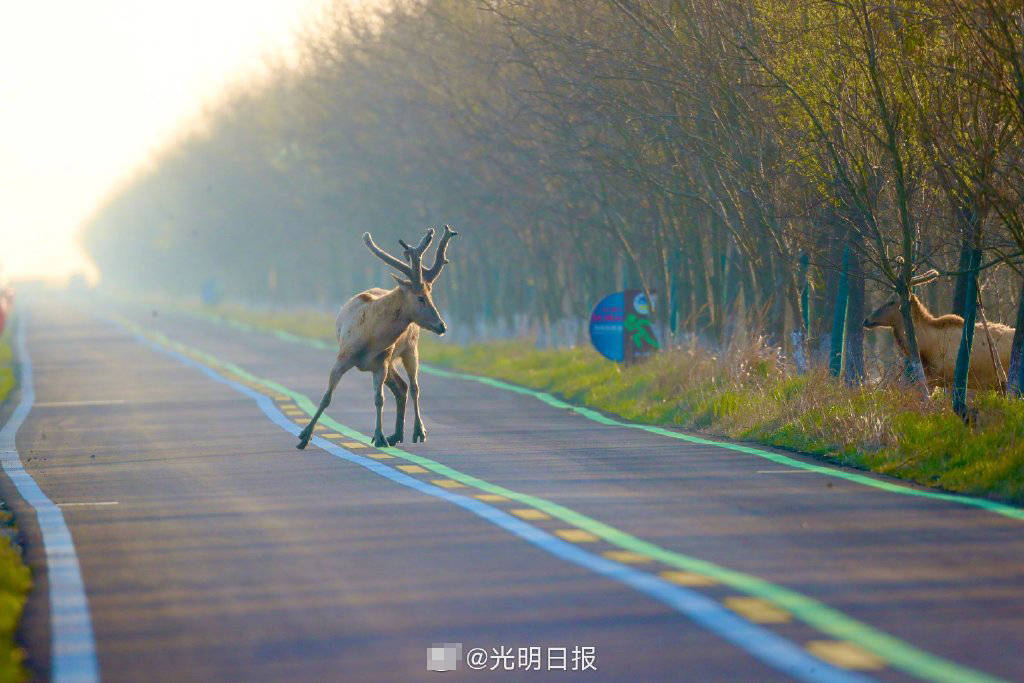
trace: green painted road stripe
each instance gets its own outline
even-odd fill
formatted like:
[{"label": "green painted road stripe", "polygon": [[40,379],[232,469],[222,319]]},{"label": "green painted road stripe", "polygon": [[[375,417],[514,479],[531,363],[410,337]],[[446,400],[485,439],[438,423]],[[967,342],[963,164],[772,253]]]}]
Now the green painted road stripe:
[{"label": "green painted road stripe", "polygon": [[[1003,503],[962,494],[944,493],[918,489],[827,466],[809,463],[777,453],[746,445],[702,438],[655,426],[619,420],[606,416],[596,410],[569,403],[550,394],[491,378],[448,370],[421,363],[420,368],[425,373],[441,377],[471,381],[534,398],[553,407],[574,412],[593,421],[606,425],[640,430],[695,444],[712,446],[756,456],[778,464],[837,478],[892,493],[947,502],[979,508],[1016,520],[1024,520],[1024,509]],[[225,317],[207,313],[187,311],[187,313],[245,331],[269,333],[281,339],[321,349],[335,349],[336,345],[312,338],[299,336],[279,330],[259,327]]]},{"label": "green painted road stripe", "polygon": [[571,410],[591,420],[606,425],[636,429],[695,444],[713,446],[757,456],[779,464],[838,478],[894,493],[955,503],[976,507],[1014,519],[1024,520],[1024,509],[990,500],[955,494],[922,490],[877,479],[861,474],[806,462],[777,453],[745,445],[701,438],[655,426],[617,420],[592,409],[568,403],[550,394],[515,385],[495,379],[462,373],[421,365],[423,371],[436,376],[477,382],[497,388],[533,397],[555,408]]},{"label": "green painted road stripe", "polygon": [[[818,601],[760,578],[655,545],[557,503],[502,487],[461,472],[431,459],[396,448],[385,448],[380,450],[456,481],[530,505],[568,523],[590,532],[620,548],[648,555],[672,567],[705,575],[747,594],[768,600],[791,612],[795,618],[830,636],[852,642],[884,659],[893,667],[927,680],[950,682],[975,682],[1000,680],[928,653],[831,608]],[[146,330],[123,318],[122,322],[134,332],[214,367],[219,367],[250,382],[287,396],[311,416],[317,407],[309,397],[269,379],[258,377],[235,364],[169,338],[162,333]],[[355,441],[372,445],[368,436],[336,421],[325,413],[320,421],[330,428]]]}]

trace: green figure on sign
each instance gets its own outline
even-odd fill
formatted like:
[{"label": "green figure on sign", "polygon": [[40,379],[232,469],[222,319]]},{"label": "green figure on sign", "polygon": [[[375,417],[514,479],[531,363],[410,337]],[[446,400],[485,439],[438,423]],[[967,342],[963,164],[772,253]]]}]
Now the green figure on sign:
[{"label": "green figure on sign", "polygon": [[650,332],[648,328],[652,328],[652,323],[648,320],[631,313],[626,316],[624,323],[626,332],[631,333],[633,343],[638,349],[643,347],[644,343],[655,348],[660,348],[656,340]]}]

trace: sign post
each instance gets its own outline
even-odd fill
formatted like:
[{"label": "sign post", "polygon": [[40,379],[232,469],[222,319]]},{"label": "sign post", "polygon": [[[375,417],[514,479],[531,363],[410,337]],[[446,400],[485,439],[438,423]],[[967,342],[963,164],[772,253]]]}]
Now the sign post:
[{"label": "sign post", "polygon": [[643,291],[635,289],[629,289],[622,292],[617,292],[604,297],[594,308],[591,314],[589,330],[592,343],[598,352],[611,360],[624,363],[628,365],[645,359],[660,349],[654,326],[650,318],[651,307]]}]

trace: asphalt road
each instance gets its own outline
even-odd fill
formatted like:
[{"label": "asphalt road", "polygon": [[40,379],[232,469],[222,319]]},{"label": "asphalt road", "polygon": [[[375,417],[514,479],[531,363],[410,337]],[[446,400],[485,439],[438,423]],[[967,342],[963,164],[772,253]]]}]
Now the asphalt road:
[{"label": "asphalt road", "polygon": [[[334,356],[331,351],[166,310],[39,300],[30,303],[25,338],[34,366],[35,404],[16,437],[22,466],[63,513],[80,567],[101,678],[110,681],[188,680],[389,681],[546,677],[579,680],[855,680],[968,680],[976,674],[1024,681],[1024,520],[950,501],[910,496],[770,461],[764,457],[602,423],[522,394],[460,379],[423,375],[421,396],[429,441],[386,452],[356,444],[344,426],[369,435],[374,420],[369,375],[352,371],[342,380],[321,435],[305,452],[294,449],[303,397],[318,401]],[[45,681],[52,669],[53,611],[40,523],[7,478],[0,476],[0,493],[16,513],[36,579],[21,633],[34,675]],[[485,650],[496,671],[427,672],[427,647],[447,642]],[[568,671],[527,672],[518,648],[540,648],[542,670],[557,665],[563,647]],[[593,648],[595,670],[574,671],[573,648]],[[515,653],[512,672],[492,651]],[[0,414],[6,421],[18,396]]]}]

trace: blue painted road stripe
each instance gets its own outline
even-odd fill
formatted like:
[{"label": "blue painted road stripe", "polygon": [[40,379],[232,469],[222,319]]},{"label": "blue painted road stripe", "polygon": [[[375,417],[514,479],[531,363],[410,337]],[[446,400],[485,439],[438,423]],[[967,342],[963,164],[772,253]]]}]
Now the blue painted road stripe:
[{"label": "blue painted road stripe", "polygon": [[[554,556],[628,586],[659,601],[749,653],[766,664],[798,680],[849,683],[873,680],[865,676],[839,669],[811,655],[794,643],[744,619],[703,594],[668,582],[657,576],[591,553],[512,516],[500,509],[480,501],[422,481],[369,458],[355,454],[315,435],[311,441],[325,451],[403,486],[452,503],[519,537]],[[270,398],[222,375],[209,366],[159,344],[129,329],[129,333],[144,345],[201,371],[212,379],[254,400],[268,418],[286,432],[297,437],[301,429],[285,416]]]},{"label": "blue painted road stripe", "polygon": [[32,366],[25,339],[27,324],[22,314],[19,318],[16,336],[17,357],[19,362],[20,400],[11,417],[0,432],[0,457],[3,469],[21,496],[35,511],[44,549],[49,592],[51,643],[52,653],[51,676],[54,683],[87,683],[98,680],[99,672],[90,613],[73,541],[61,511],[40,488],[34,479],[24,468],[16,447],[16,435],[33,406],[35,399]]}]

